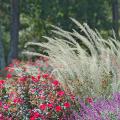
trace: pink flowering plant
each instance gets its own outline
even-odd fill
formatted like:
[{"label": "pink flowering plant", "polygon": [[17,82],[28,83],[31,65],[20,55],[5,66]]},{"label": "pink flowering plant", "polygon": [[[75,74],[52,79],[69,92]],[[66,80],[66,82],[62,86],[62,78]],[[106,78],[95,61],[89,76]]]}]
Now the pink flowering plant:
[{"label": "pink flowering plant", "polygon": [[98,98],[100,99],[96,98],[98,99],[93,99],[90,97],[86,98],[85,102],[83,102],[83,101],[79,99],[80,107],[81,105],[79,112],[73,111],[73,115],[72,113],[71,116],[70,120],[120,120],[120,93],[118,92],[116,93],[115,93],[111,96],[112,97],[108,99]]},{"label": "pink flowering plant", "polygon": [[[35,120],[40,119],[44,120],[55,119],[59,119],[68,118],[72,111],[75,106],[75,100],[73,95],[68,89],[67,91],[63,89],[62,84],[52,75],[50,75],[50,71],[47,71],[49,66],[46,62],[41,64],[39,60],[38,60],[34,62],[29,62],[25,63],[25,62],[16,61],[8,67],[6,69],[8,72],[5,80],[0,80],[0,119],[5,119],[9,120],[18,119],[16,120],[22,119],[26,119]],[[43,70],[42,67],[47,67]]]}]

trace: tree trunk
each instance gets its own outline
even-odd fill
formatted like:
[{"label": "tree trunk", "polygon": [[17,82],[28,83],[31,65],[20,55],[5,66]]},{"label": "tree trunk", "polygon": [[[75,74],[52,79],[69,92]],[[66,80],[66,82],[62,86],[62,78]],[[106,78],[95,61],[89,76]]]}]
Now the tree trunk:
[{"label": "tree trunk", "polygon": [[5,60],[4,49],[2,41],[2,34],[1,25],[0,28],[0,70],[3,70],[5,67]]},{"label": "tree trunk", "polygon": [[46,7],[49,0],[41,0],[41,18],[43,26],[44,29],[46,34],[48,34],[48,32],[45,21],[46,21],[47,17],[48,17],[46,11],[47,8]]},{"label": "tree trunk", "polygon": [[118,6],[118,0],[112,0],[112,18],[113,24],[113,28],[115,32],[117,37],[118,37],[119,33],[119,6],[118,8],[119,4]]},{"label": "tree trunk", "polygon": [[63,29],[68,30],[69,30],[68,26],[69,28],[69,19],[70,21],[69,17],[68,13],[69,15],[69,9],[68,11],[69,5],[69,0],[59,0],[59,4],[61,9],[62,9],[63,12],[64,10],[63,15],[61,22],[62,20],[62,24],[61,24],[63,28]]},{"label": "tree trunk", "polygon": [[18,48],[19,34],[19,2],[21,1],[17,0],[11,0],[11,25],[10,38],[11,38],[10,43],[10,50],[8,56],[8,63],[9,65],[12,61],[12,60],[17,58],[18,56]]}]

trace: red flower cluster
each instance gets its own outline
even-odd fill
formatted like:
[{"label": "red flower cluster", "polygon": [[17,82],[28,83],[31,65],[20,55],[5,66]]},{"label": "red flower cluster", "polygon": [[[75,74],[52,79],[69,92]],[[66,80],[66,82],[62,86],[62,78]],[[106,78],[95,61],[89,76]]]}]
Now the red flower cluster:
[{"label": "red flower cluster", "polygon": [[[53,79],[51,79],[52,77],[49,79],[50,75],[47,75],[47,78],[42,75],[41,79],[37,82],[37,84],[34,82],[32,83],[29,93],[30,93],[31,103],[34,103],[41,111],[40,113],[43,115],[47,114],[45,115],[47,116],[43,116],[47,119],[51,118],[51,119],[53,118],[54,120],[54,116],[57,116],[58,118],[63,116],[64,115],[69,115],[72,110],[73,105],[74,103],[72,99],[71,101],[71,97],[72,95],[67,94],[62,88],[60,82],[53,77]],[[34,85],[36,84],[36,86]]]}]

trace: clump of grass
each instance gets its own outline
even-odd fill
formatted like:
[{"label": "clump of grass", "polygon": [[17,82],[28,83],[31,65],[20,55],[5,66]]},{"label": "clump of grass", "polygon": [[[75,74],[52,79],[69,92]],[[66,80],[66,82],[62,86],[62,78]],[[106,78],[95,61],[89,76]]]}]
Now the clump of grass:
[{"label": "clump of grass", "polygon": [[[50,64],[53,69],[53,70],[52,74],[56,75],[60,81],[69,87],[72,91],[78,95],[82,96],[83,98],[89,96],[108,97],[112,94],[111,93],[119,91],[120,83],[119,78],[120,80],[120,43],[115,37],[111,38],[105,39],[101,36],[97,30],[93,31],[87,24],[81,24],[77,21],[74,19],[71,20],[79,27],[80,31],[80,32],[73,29],[72,32],[66,31],[58,27],[55,26],[51,26],[53,27],[52,33],[53,31],[53,37],[43,37],[49,41],[46,43],[38,43],[28,42],[25,46],[32,45],[36,45],[41,47],[46,48],[46,52],[48,53],[48,56],[44,56],[49,59]],[[37,53],[31,53],[34,55],[43,56],[43,53],[42,55]],[[23,52],[25,53],[32,54],[29,52]],[[78,44],[81,43],[83,44]]]}]

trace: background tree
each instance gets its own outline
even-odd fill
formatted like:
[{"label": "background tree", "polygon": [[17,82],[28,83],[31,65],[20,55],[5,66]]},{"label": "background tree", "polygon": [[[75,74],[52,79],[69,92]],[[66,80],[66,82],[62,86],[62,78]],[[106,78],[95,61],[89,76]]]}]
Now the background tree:
[{"label": "background tree", "polygon": [[5,59],[4,50],[2,38],[2,28],[0,24],[0,69],[3,70],[5,66]]},{"label": "background tree", "polygon": [[10,43],[10,51],[8,55],[8,64],[11,63],[12,60],[17,58],[18,56],[18,48],[19,34],[19,2],[21,1],[17,0],[11,0],[11,23],[10,36],[10,40],[11,38]]},{"label": "background tree", "polygon": [[113,28],[115,31],[117,37],[118,37],[119,31],[119,4],[118,0],[112,0],[112,16]]}]

